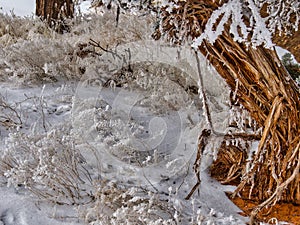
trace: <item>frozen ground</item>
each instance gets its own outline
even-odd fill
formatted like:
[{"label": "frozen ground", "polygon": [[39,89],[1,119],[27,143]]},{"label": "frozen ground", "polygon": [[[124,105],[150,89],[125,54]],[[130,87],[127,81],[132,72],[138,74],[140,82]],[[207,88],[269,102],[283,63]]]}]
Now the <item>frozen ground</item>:
[{"label": "frozen ground", "polygon": [[[77,223],[75,218],[72,222],[66,222],[58,219],[59,216],[55,216],[55,207],[50,205],[50,210],[46,210],[46,207],[43,209],[39,206],[37,201],[29,195],[24,193],[17,192],[15,189],[2,187],[0,190],[0,224],[3,225],[41,225],[39,224],[48,225],[63,225],[80,224],[82,223]],[[68,217],[69,211],[67,208],[64,212],[64,221]]]},{"label": "frozen ground", "polygon": [[[146,190],[156,192],[168,201],[173,202],[182,214],[183,225],[193,218],[193,213],[207,223],[224,224],[242,224],[247,220],[238,215],[239,210],[226,196],[224,191],[233,191],[232,187],[223,186],[209,177],[207,169],[213,154],[208,150],[202,164],[202,182],[200,190],[190,201],[184,200],[196,180],[192,171],[192,166],[197,145],[197,138],[199,130],[204,126],[203,117],[195,105],[191,106],[187,104],[178,110],[171,109],[167,106],[159,104],[158,108],[152,101],[150,91],[143,91],[139,88],[130,91],[126,88],[101,88],[89,86],[83,87],[72,82],[61,84],[49,84],[42,87],[24,88],[19,88],[7,83],[1,83],[1,96],[9,103],[16,106],[22,113],[22,127],[16,129],[24,133],[33,132],[32,129],[41,130],[50,130],[58,124],[72,122],[73,126],[74,137],[82,137],[77,144],[93,179],[98,176],[106,180],[112,180],[127,187],[141,187]],[[58,206],[52,203],[47,204],[44,199],[40,205],[38,199],[20,186],[16,188],[1,186],[0,216],[2,224],[8,225],[43,224],[85,224],[81,217],[76,219],[78,206]],[[5,149],[5,138],[12,132],[1,126],[1,135]],[[94,152],[88,151],[86,146],[92,146]],[[55,212],[57,207],[61,208],[60,213]],[[172,98],[179,98],[175,94]],[[223,116],[224,111],[218,113]]]}]

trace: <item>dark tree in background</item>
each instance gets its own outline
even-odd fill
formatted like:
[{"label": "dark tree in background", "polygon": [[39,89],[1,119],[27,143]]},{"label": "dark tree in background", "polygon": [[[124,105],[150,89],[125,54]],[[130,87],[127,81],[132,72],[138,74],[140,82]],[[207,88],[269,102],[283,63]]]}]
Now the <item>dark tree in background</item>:
[{"label": "dark tree in background", "polygon": [[36,0],[36,15],[47,22],[50,26],[59,32],[63,32],[64,30],[68,30],[68,26],[66,22],[67,19],[72,18],[73,18],[74,14],[74,4],[72,0]]}]

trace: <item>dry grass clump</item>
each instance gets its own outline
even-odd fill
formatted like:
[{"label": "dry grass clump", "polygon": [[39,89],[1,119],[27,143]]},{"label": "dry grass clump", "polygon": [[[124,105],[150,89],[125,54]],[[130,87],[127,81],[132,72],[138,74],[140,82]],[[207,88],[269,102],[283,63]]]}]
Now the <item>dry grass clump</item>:
[{"label": "dry grass clump", "polygon": [[84,160],[75,146],[75,139],[68,134],[66,126],[51,129],[47,133],[41,134],[36,133],[26,134],[20,132],[10,133],[9,138],[5,140],[5,146],[1,149],[0,168],[1,177],[5,178],[5,182],[9,186],[13,186],[18,189],[23,187],[29,190],[41,198],[60,204],[79,204],[88,195],[85,191],[86,185],[90,182],[88,174],[84,167]]},{"label": "dry grass clump", "polygon": [[163,224],[167,225],[176,224],[176,219],[174,218],[175,210],[171,204],[167,200],[163,200],[156,194],[149,192],[148,193],[140,189],[134,187],[125,189],[117,186],[114,182],[109,182],[101,181],[101,183],[95,185],[94,201],[91,204],[81,207],[81,216],[88,224],[154,224]]},{"label": "dry grass clump", "polygon": [[[3,95],[0,94],[0,125],[2,128],[9,129],[18,127],[22,126],[23,120],[22,122],[21,113],[18,109],[18,105],[17,103],[13,104],[8,102]],[[0,131],[1,133],[1,129],[0,127]]]},{"label": "dry grass clump", "polygon": [[104,48],[113,49],[122,44],[137,41],[151,36],[148,28],[154,19],[149,15],[140,17],[124,15],[120,16],[118,28],[115,25],[115,15],[106,12],[104,15],[100,16],[91,15],[80,20],[78,18],[73,20],[69,33],[59,34],[52,30],[44,23],[38,19],[17,17],[0,14],[0,51],[0,75],[2,80],[9,81],[22,85],[39,85],[42,83],[50,83],[67,80],[79,80],[84,73],[88,73],[91,76],[98,74],[102,67],[106,66],[102,61],[101,55],[106,53],[99,48],[95,48],[89,43],[91,39],[98,41]]}]

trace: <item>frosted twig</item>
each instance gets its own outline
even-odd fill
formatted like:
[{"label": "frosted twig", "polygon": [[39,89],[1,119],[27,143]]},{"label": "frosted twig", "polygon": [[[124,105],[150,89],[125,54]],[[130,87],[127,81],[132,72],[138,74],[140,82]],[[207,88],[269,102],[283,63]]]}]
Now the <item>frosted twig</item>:
[{"label": "frosted twig", "polygon": [[101,49],[102,51],[112,54],[112,56],[116,56],[117,57],[120,59],[122,59],[122,57],[115,52],[113,51],[108,49],[108,46],[105,48],[100,45],[100,43],[92,39],[90,39],[89,44],[95,47],[97,47]]},{"label": "frosted twig", "polygon": [[194,171],[196,175],[197,181],[197,182],[192,189],[185,199],[187,200],[191,199],[190,198],[196,190],[197,190],[201,183],[200,173],[201,171],[201,161],[203,153],[208,142],[208,138],[209,138],[211,134],[211,130],[204,129],[201,134],[198,140],[198,145],[197,156],[193,166]]},{"label": "frosted twig", "polygon": [[[157,188],[153,185],[149,179],[148,179],[143,170],[142,171],[143,175],[146,180],[157,193],[159,192]],[[142,168],[142,163],[138,160],[137,161]]]},{"label": "frosted twig", "polygon": [[215,129],[213,128],[210,111],[209,110],[209,106],[208,106],[206,93],[204,89],[204,85],[203,78],[201,71],[200,60],[198,54],[198,53],[195,49],[195,55],[197,63],[197,67],[199,79],[199,89],[198,91],[200,95],[202,98],[203,103],[203,107],[207,123],[209,127],[209,128],[215,136],[223,136],[226,135],[215,131]]},{"label": "frosted twig", "polygon": [[45,132],[47,132],[46,123],[45,115],[44,110],[44,98],[43,93],[44,95],[45,84],[42,89],[41,94],[39,99],[39,103],[41,108],[42,124],[43,128],[44,128]]}]

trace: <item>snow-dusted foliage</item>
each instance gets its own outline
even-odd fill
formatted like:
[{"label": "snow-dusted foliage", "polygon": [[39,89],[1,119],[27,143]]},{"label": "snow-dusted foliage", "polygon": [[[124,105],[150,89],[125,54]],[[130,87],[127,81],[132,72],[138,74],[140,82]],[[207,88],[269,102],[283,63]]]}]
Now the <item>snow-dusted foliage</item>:
[{"label": "snow-dusted foliage", "polygon": [[[248,1],[232,0],[227,3],[223,4],[218,10],[214,10],[206,25],[204,32],[199,37],[194,40],[193,47],[196,48],[200,45],[204,39],[208,40],[212,45],[216,40],[222,33],[225,28],[225,24],[230,23],[230,33],[232,34],[235,41],[242,42],[249,44],[253,46],[258,46],[263,44],[269,48],[273,46],[270,33],[266,27],[265,20],[259,15],[259,10],[256,6],[252,1]],[[246,21],[243,19],[247,16],[250,16],[250,24],[248,27]],[[248,10],[245,16],[245,8],[249,9]]]},{"label": "snow-dusted foliage", "polygon": [[268,48],[273,46],[271,38],[272,36],[271,32],[267,28],[266,19],[260,15],[260,9],[252,0],[244,1],[236,0],[232,0],[226,3],[224,3],[218,10],[214,10],[206,25],[204,32],[199,37],[195,39],[192,45],[195,49],[201,44],[204,39],[208,40],[212,45],[218,37],[222,33],[225,28],[225,24],[229,24],[230,28],[230,33],[232,34],[235,41],[246,43],[248,45],[256,46],[263,45]]},{"label": "snow-dusted foliage", "polygon": [[[133,224],[166,225],[189,224],[229,224],[234,225],[242,222],[231,216],[226,216],[219,212],[213,209],[205,212],[200,209],[197,209],[197,204],[195,199],[188,203],[180,198],[178,194],[172,192],[172,187],[169,188],[169,193],[167,197],[150,191],[146,192],[138,188],[134,187],[127,189],[119,187],[113,182],[96,184],[95,201],[92,203],[82,207],[80,216],[88,225],[109,224],[117,225],[120,224]],[[189,207],[191,211],[184,211]]]},{"label": "snow-dusted foliage", "polygon": [[20,111],[19,104],[15,102],[13,103],[9,103],[5,97],[6,96],[0,95],[0,133],[4,131],[3,130],[2,128],[7,129],[8,127],[13,128],[17,128],[18,126],[22,126],[23,121],[22,120],[22,116]]},{"label": "snow-dusted foliage", "polygon": [[282,1],[278,0],[254,0],[255,4],[261,9],[266,6],[267,16],[265,19],[267,22],[267,26],[269,30],[273,33],[274,33],[279,30],[279,34],[285,33],[288,34],[292,31],[298,31],[299,27],[300,19],[300,2],[296,0],[286,0]]},{"label": "snow-dusted foliage", "polygon": [[175,210],[173,206],[169,204],[167,200],[161,200],[158,195],[150,192],[148,193],[141,192],[138,188],[130,188],[127,190],[123,190],[117,187],[116,184],[110,183],[106,183],[97,185],[97,190],[95,194],[95,202],[83,209],[81,215],[86,222],[91,225],[102,224],[149,224],[153,225],[158,224],[163,224],[167,225],[172,224],[176,224],[176,219],[173,217]]}]

